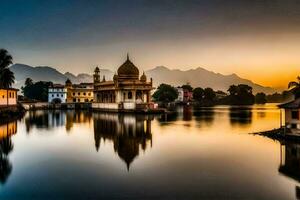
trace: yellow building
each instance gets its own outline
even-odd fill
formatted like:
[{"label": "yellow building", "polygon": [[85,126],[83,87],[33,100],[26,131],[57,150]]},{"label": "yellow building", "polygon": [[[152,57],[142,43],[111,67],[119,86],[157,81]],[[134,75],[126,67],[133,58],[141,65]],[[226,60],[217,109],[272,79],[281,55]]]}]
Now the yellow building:
[{"label": "yellow building", "polygon": [[15,106],[17,105],[17,93],[18,89],[10,88],[8,89],[0,89],[0,107]]},{"label": "yellow building", "polygon": [[0,125],[0,140],[2,140],[4,138],[9,137],[15,134],[16,134],[17,130],[17,121],[13,121],[15,122],[11,122],[4,124]]},{"label": "yellow building", "polygon": [[89,102],[93,102],[93,98],[94,96],[93,92],[94,86],[93,88],[93,83],[88,83],[72,84],[72,83],[69,79],[66,81],[67,95],[67,103],[80,103]]}]

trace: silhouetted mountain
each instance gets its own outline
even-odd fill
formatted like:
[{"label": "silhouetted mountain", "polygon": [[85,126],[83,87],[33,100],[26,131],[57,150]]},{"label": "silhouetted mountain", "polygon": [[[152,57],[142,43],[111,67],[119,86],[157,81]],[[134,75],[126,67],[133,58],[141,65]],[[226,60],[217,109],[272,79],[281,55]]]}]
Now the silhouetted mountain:
[{"label": "silhouetted mountain", "polygon": [[249,80],[241,78],[235,74],[227,75],[222,74],[209,71],[203,68],[198,68],[184,71],[180,70],[171,70],[163,66],[160,66],[153,69],[146,71],[147,76],[153,78],[154,84],[156,86],[163,82],[175,86],[180,86],[183,84],[190,83],[194,87],[203,87],[201,88],[210,87],[214,89],[214,90],[218,90],[227,91],[230,85],[236,84],[246,84],[252,87],[254,93],[261,92],[270,93],[274,93],[276,89],[269,87],[265,87],[255,83]]},{"label": "silhouetted mountain", "polygon": [[21,86],[23,86],[26,79],[26,78],[30,77],[33,81],[38,81],[42,80],[45,81],[52,81],[60,83],[65,82],[66,78],[63,74],[59,72],[55,69],[47,66],[41,66],[33,67],[28,65],[20,64],[15,64],[10,67],[10,68],[13,73],[14,71],[15,79],[15,86],[13,87],[21,88]]},{"label": "silhouetted mountain", "polygon": [[[24,85],[26,78],[30,77],[34,82],[39,81],[51,81],[55,83],[65,83],[65,81],[69,78],[73,83],[88,82],[92,82],[93,80],[92,75],[86,74],[83,73],[76,76],[73,74],[69,72],[67,72],[64,74],[56,70],[55,68],[46,66],[41,66],[33,67],[28,65],[22,64],[15,64],[10,67],[10,69],[14,72],[15,76],[15,82],[14,87],[19,88]],[[100,69],[101,77],[101,79],[104,74],[106,77],[106,79],[111,79],[113,75],[113,72],[104,69]]]},{"label": "silhouetted mountain", "polygon": [[[183,71],[178,69],[174,70],[169,69],[163,66],[159,66],[145,72],[148,78],[152,77],[154,82],[154,86],[157,87],[161,83],[165,83],[170,84],[174,86],[180,86],[184,84],[189,83],[194,87],[210,87],[216,90],[220,90],[227,91],[230,85],[235,84],[246,84],[252,87],[254,93],[260,92],[264,92],[268,94],[276,91],[274,88],[262,86],[251,81],[240,77],[236,74],[226,75],[209,71],[203,68],[199,68]],[[38,81],[42,80],[47,81],[51,81],[57,83],[64,83],[68,77],[73,83],[88,82],[92,82],[92,75],[83,73],[81,74],[75,75],[69,72],[63,74],[51,67],[44,66],[32,67],[28,65],[20,64],[15,64],[11,66],[11,70],[15,73],[16,81],[15,87],[19,88],[23,85],[26,78],[29,77],[34,81]],[[106,80],[111,80],[113,75],[112,71],[104,69],[100,69],[101,80],[104,74]]]}]

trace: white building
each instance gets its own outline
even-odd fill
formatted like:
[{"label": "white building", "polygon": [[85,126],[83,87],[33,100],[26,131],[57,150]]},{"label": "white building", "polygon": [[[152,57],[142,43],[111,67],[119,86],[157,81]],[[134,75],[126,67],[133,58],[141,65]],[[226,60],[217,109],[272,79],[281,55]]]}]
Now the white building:
[{"label": "white building", "polygon": [[183,102],[184,100],[184,91],[182,87],[177,87],[178,96],[176,100],[178,102]]},{"label": "white building", "polygon": [[54,85],[48,88],[48,102],[51,103],[66,103],[67,95],[67,87],[66,89],[64,85],[57,84],[54,84]]}]

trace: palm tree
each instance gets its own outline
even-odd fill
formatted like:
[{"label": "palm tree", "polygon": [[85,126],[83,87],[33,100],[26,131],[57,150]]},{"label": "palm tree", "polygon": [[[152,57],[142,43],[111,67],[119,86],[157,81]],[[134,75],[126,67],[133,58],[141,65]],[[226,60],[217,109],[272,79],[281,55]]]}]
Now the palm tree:
[{"label": "palm tree", "polygon": [[293,81],[289,82],[288,87],[289,89],[292,88],[291,90],[292,92],[295,96],[295,98],[299,98],[300,96],[300,76],[297,76],[297,81]]},{"label": "palm tree", "polygon": [[29,86],[33,84],[33,80],[30,78],[26,78],[25,82],[25,86]]},{"label": "palm tree", "polygon": [[[11,55],[9,54],[7,50],[3,49],[0,49],[0,88],[4,88],[6,89],[10,88],[12,84],[13,84],[15,79],[14,74],[9,68],[9,65],[11,65],[13,60]],[[7,91],[7,106],[8,104],[8,89]]]},{"label": "palm tree", "polygon": [[11,86],[14,82],[15,77],[14,76],[13,71],[12,73],[8,67],[12,64],[12,56],[4,49],[0,49],[0,87],[3,88],[7,88],[11,87]]}]

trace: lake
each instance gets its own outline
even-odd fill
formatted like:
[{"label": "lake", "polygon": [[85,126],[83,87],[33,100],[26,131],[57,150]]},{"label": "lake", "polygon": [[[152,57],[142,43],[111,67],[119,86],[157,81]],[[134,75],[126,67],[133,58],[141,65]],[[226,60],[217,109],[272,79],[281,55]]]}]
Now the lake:
[{"label": "lake", "polygon": [[176,112],[164,115],[140,115],[62,111],[45,111],[27,112],[23,119],[0,125],[0,199],[164,199],[295,199],[300,197],[300,145],[291,143],[285,144],[260,136],[250,133],[278,128],[280,124],[280,112],[275,105],[270,104],[265,106],[237,107],[219,106],[211,108],[194,109],[190,107],[178,107]]}]

